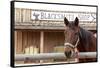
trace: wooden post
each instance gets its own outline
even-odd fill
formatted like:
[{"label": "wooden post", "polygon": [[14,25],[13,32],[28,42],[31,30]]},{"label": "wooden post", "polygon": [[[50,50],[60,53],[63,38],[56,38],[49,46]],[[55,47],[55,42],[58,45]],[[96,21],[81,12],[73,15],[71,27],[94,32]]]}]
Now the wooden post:
[{"label": "wooden post", "polygon": [[[44,32],[42,30],[40,33],[40,53],[43,53],[44,49]],[[44,60],[40,60],[40,63],[44,62],[42,61]]]},{"label": "wooden post", "polygon": [[17,31],[17,52],[18,54],[22,54],[23,53],[22,48],[22,31]]},{"label": "wooden post", "polygon": [[15,56],[17,53],[17,31],[15,31],[14,34],[15,39],[14,40],[15,44],[14,42],[15,48]]}]

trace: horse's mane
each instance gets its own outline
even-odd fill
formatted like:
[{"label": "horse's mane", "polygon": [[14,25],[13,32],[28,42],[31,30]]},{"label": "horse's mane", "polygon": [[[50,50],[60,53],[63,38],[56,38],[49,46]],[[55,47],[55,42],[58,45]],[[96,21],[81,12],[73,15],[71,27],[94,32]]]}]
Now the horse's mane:
[{"label": "horse's mane", "polygon": [[83,45],[84,43],[86,47],[87,46],[88,48],[89,44],[89,40],[91,40],[91,37],[93,33],[80,27],[79,37],[80,39],[80,41]]}]

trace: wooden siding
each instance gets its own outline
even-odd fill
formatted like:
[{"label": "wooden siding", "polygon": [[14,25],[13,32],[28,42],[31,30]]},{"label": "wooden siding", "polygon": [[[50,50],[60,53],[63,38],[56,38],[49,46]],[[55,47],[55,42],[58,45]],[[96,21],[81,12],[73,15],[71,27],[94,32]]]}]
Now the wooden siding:
[{"label": "wooden siding", "polygon": [[44,52],[48,53],[53,52],[54,52],[54,47],[63,45],[64,43],[64,33],[62,32],[45,32],[44,35],[45,35],[44,40]]},{"label": "wooden siding", "polygon": [[17,55],[18,54],[23,53],[22,46],[22,32],[20,30],[19,32],[15,31],[15,49],[16,47],[15,51]]},{"label": "wooden siding", "polygon": [[[16,30],[15,33],[15,48],[16,54],[35,54],[40,53],[40,32],[39,31],[35,31],[31,30],[30,31],[24,30],[25,31],[20,30]],[[54,52],[54,50],[56,46],[60,46],[63,45],[64,41],[64,33],[62,32],[53,32],[49,31],[51,32],[45,32],[44,30],[44,43],[43,48],[44,46],[43,51],[43,53],[47,53]],[[15,62],[18,63],[34,63],[35,62],[36,63],[40,61],[33,61],[26,59],[26,60],[22,62],[22,61]],[[51,60],[44,60],[41,62],[54,62],[54,59],[49,59]]]},{"label": "wooden siding", "polygon": [[[64,30],[63,26],[64,28],[64,24],[63,21],[46,21],[44,20],[40,21],[42,20],[36,21],[31,19],[31,13],[32,9],[18,8],[16,8],[15,11],[15,29],[58,29],[58,30],[63,29]],[[90,24],[90,21],[80,21],[80,23],[79,23],[81,27],[82,27],[88,30],[96,30],[96,24],[93,20]],[[38,26],[35,28],[34,27],[34,26]],[[41,27],[42,26],[44,27]],[[48,27],[45,27],[46,26]],[[50,27],[51,27],[52,28],[50,28]]]},{"label": "wooden siding", "polygon": [[[15,31],[15,47],[16,48],[15,51],[16,51],[16,54],[23,53],[23,54],[33,54],[37,52],[34,51],[36,48],[38,52],[37,53],[39,53],[39,46],[40,44],[39,43],[40,43],[40,35],[39,32],[33,32],[33,31],[20,31],[20,30],[19,31]],[[32,51],[33,50],[33,51]]]},{"label": "wooden siding", "polygon": [[31,19],[31,9],[27,9],[17,8],[15,10],[15,22],[32,22]]},{"label": "wooden siding", "polygon": [[31,20],[31,10],[29,9],[23,9],[23,14],[22,12],[23,17],[22,15],[23,19],[23,22],[30,22]]},{"label": "wooden siding", "polygon": [[[32,49],[33,51],[32,47],[35,48],[39,49],[38,50],[39,53],[40,48],[39,50],[40,46],[40,32],[30,31],[26,31],[16,30],[15,33],[15,46],[16,50],[15,48],[16,54],[22,53],[25,54],[32,54],[33,53]],[[44,32],[44,51],[42,52],[47,53],[54,52],[54,47],[63,45],[64,43],[64,33],[62,32]]]},{"label": "wooden siding", "polygon": [[22,22],[21,18],[22,20],[22,9],[18,8],[19,9],[15,9],[15,22]]}]

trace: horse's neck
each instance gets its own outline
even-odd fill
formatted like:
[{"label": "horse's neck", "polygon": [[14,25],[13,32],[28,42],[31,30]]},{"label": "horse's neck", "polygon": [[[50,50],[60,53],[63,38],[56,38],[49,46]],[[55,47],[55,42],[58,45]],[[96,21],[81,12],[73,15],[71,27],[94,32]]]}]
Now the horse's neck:
[{"label": "horse's neck", "polygon": [[80,41],[81,43],[85,42],[86,45],[87,43],[87,41],[89,34],[86,30],[80,27],[80,31],[79,35]]},{"label": "horse's neck", "polygon": [[88,40],[89,35],[88,31],[87,31],[82,28],[80,28],[80,37],[79,35],[80,39],[79,48],[78,47],[79,51],[87,51],[89,47],[89,41],[88,43],[89,38]]}]

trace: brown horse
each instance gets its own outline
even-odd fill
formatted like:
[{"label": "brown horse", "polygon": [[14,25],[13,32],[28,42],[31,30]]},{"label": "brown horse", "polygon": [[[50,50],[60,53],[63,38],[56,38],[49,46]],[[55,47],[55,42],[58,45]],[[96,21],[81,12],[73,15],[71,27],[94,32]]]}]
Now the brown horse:
[{"label": "brown horse", "polygon": [[[79,19],[76,17],[74,21],[69,21],[65,18],[67,17],[64,18],[65,30],[64,32],[65,36],[65,42],[64,47],[65,45],[64,50],[64,52],[67,58],[70,57],[69,54],[70,56],[75,49],[76,47],[79,52],[95,52],[96,50],[96,39],[93,34],[93,33],[84,29],[79,26]],[[95,58],[87,59],[83,58],[85,59],[79,59],[79,62],[88,62],[97,61],[97,59]]]}]

